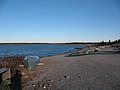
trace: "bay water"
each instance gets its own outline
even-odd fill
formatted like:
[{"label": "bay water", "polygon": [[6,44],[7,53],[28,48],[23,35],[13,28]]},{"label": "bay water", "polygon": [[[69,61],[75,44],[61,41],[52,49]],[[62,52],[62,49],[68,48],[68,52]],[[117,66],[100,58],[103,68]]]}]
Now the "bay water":
[{"label": "bay water", "polygon": [[5,45],[0,45],[0,57],[5,56],[26,56],[30,55],[41,56],[48,56],[60,54],[68,52],[71,52],[76,50],[76,48],[82,48],[86,46],[81,44],[76,45],[78,44],[74,45],[70,44],[7,44]]}]

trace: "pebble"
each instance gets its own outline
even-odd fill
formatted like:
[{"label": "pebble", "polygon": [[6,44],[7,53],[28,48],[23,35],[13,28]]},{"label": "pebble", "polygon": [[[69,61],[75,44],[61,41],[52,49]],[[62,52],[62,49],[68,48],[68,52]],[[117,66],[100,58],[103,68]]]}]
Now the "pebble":
[{"label": "pebble", "polygon": [[80,78],[82,77],[78,76],[76,77]]},{"label": "pebble", "polygon": [[34,86],[36,85],[32,84],[33,87],[36,87]]},{"label": "pebble", "polygon": [[30,76],[25,76],[25,78],[28,78]]},{"label": "pebble", "polygon": [[62,76],[65,78],[70,78],[70,76]]},{"label": "pebble", "polygon": [[22,75],[25,75],[24,71],[23,73],[22,71]]},{"label": "pebble", "polygon": [[43,63],[39,63],[38,66],[43,66],[45,64]]},{"label": "pebble", "polygon": [[47,86],[43,86],[44,90],[46,87]]},{"label": "pebble", "polygon": [[52,82],[54,82],[54,80],[49,81]]},{"label": "pebble", "polygon": [[19,65],[19,67],[24,67],[24,65]]}]

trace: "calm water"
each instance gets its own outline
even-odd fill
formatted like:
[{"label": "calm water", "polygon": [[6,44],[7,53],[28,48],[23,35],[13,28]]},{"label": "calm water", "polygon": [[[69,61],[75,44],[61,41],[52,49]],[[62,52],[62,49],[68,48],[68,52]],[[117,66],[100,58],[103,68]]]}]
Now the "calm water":
[{"label": "calm water", "polygon": [[15,45],[0,45],[0,56],[24,56],[31,55],[44,56],[48,56],[52,55],[61,54],[66,52],[70,52],[75,50],[75,48],[81,48],[85,46],[83,45],[70,45],[56,44],[19,44]]}]

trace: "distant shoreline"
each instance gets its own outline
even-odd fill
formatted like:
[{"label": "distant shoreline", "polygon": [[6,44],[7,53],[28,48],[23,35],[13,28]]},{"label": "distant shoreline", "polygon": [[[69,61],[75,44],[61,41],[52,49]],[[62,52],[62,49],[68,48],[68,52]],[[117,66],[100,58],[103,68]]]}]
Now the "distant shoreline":
[{"label": "distant shoreline", "polygon": [[89,41],[83,42],[85,41],[78,42],[80,41],[74,41],[72,42],[73,41],[69,42],[55,42],[57,43],[53,42],[0,42],[0,45],[7,45],[11,44],[9,45],[14,44],[90,44],[103,45],[107,45],[120,43],[120,39],[115,40],[113,41],[114,40],[110,41],[112,40],[106,41]]},{"label": "distant shoreline", "polygon": [[13,45],[16,44],[14,45],[19,44],[99,44],[101,42],[74,42],[72,43],[0,43],[0,45],[11,45],[11,44]]}]

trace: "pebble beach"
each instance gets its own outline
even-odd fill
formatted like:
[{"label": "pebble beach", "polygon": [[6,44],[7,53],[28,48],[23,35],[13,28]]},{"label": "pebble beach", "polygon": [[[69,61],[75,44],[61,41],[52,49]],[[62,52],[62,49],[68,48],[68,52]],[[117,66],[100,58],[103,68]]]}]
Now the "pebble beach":
[{"label": "pebble beach", "polygon": [[[36,67],[29,73],[35,73],[35,76],[30,79],[32,80],[28,80],[26,84],[23,85],[25,86],[21,88],[24,90],[120,90],[120,62],[119,57],[120,59],[120,54],[118,53],[110,47],[105,47],[107,48],[103,48],[101,51],[96,52],[93,54],[80,56],[70,57],[66,57],[66,54],[53,56],[49,57],[42,58],[41,61],[42,65]],[[21,78],[25,78],[24,76]]]},{"label": "pebble beach", "polygon": [[6,68],[10,67],[11,71],[11,88],[17,90],[15,89],[22,90],[120,90],[120,59],[120,52],[116,51],[118,50],[109,45],[105,46],[94,46],[96,45],[88,46],[84,48],[81,48],[73,52],[67,53],[51,56],[44,57],[40,58],[40,63],[36,66],[30,70],[26,69],[23,63],[24,57],[10,57],[0,58],[0,67],[4,67]]}]

